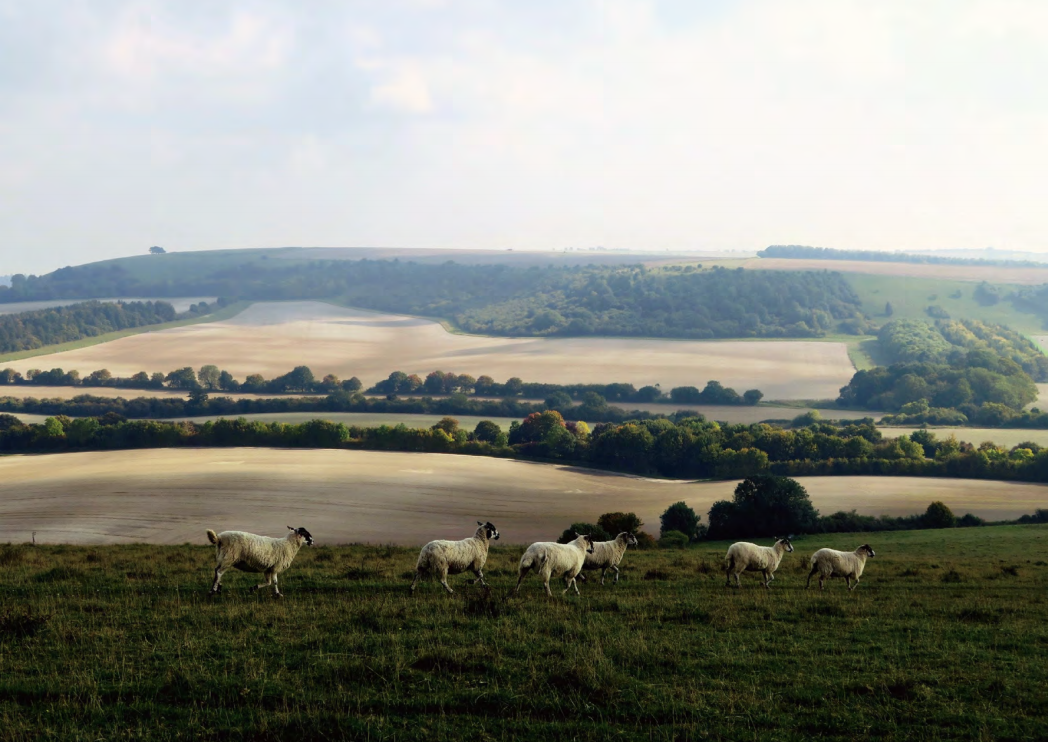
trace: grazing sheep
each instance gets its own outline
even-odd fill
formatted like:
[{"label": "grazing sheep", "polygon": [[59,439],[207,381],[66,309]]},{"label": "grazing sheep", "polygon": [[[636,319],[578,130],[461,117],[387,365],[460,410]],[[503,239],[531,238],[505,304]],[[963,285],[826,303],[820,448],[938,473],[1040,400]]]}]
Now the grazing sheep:
[{"label": "grazing sheep", "polygon": [[518,582],[513,593],[519,592],[521,583],[530,570],[534,569],[542,576],[547,596],[552,597],[549,583],[552,575],[563,576],[566,586],[563,594],[573,587],[578,595],[576,577],[581,571],[587,555],[594,553],[594,542],[590,535],[580,535],[576,533],[576,539],[568,544],[561,544],[554,542],[535,542],[527,549],[520,562]]},{"label": "grazing sheep", "polygon": [[490,540],[499,540],[499,533],[491,522],[482,523],[478,520],[478,527],[472,537],[460,541],[439,540],[431,541],[422,548],[416,566],[416,573],[410,589],[413,593],[417,583],[424,574],[434,574],[438,576],[441,584],[449,594],[454,592],[447,582],[447,575],[471,571],[478,577],[472,584],[480,583],[484,587],[488,587],[484,581],[482,570],[487,560]]},{"label": "grazing sheep", "polygon": [[267,582],[254,586],[256,590],[272,585],[276,596],[281,596],[278,586],[278,574],[288,568],[303,544],[310,545],[314,543],[312,536],[305,528],[295,528],[288,526],[290,532],[285,538],[279,539],[238,531],[227,531],[217,534],[213,530],[207,529],[208,540],[217,546],[215,575],[211,593],[216,595],[221,589],[221,577],[228,569],[233,568],[248,572],[263,572]]},{"label": "grazing sheep", "polygon": [[[875,552],[868,544],[864,544],[852,552],[844,552],[826,548],[820,549],[813,554],[810,561],[811,567],[805,588],[810,587],[811,578],[817,573],[819,574],[819,588],[824,590],[824,582],[826,578],[835,577],[845,577],[849,591],[857,586],[862,575],[867,557],[875,557]],[[853,586],[852,579],[855,581]]]},{"label": "grazing sheep", "polygon": [[726,586],[731,586],[731,579],[734,575],[736,588],[741,587],[740,574],[746,571],[760,571],[764,578],[763,586],[768,589],[784,554],[794,550],[789,538],[777,539],[773,546],[766,547],[746,542],[739,542],[732,544],[729,548],[725,558]]},{"label": "grazing sheep", "polygon": [[[601,569],[601,585],[605,584],[606,573],[610,569],[615,571],[614,583],[618,582],[620,572],[618,566],[622,559],[628,546],[636,546],[638,542],[635,536],[628,532],[622,532],[614,539],[609,541],[595,542],[593,546],[593,554],[587,554],[582,570]],[[579,573],[578,580],[586,581],[585,574]]]}]

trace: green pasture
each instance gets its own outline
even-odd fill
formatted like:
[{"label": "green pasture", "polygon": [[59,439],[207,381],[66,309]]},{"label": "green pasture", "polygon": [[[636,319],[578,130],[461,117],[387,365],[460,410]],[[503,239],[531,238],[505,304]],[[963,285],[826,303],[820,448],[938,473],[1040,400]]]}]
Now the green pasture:
[{"label": "green pasture", "polygon": [[[281,580],[284,599],[249,590],[259,576],[230,572],[221,596],[207,597],[214,548],[203,546],[0,546],[0,729],[4,740],[174,740],[395,739],[399,740],[954,739],[1045,739],[1048,733],[1048,526],[1016,526],[798,538],[768,592],[747,574],[741,590],[725,589],[721,565],[726,543],[626,554],[620,584],[583,583],[580,597],[546,599],[536,576],[528,578],[519,597],[509,596],[521,547],[494,548],[486,570],[491,592],[452,577],[453,597],[429,581],[413,596],[407,592],[417,550],[391,547],[323,545],[323,524],[293,524],[313,527],[319,546],[304,549]],[[804,589],[807,555],[822,545],[851,550],[866,541],[877,551],[855,592],[833,580],[824,592]]]}]

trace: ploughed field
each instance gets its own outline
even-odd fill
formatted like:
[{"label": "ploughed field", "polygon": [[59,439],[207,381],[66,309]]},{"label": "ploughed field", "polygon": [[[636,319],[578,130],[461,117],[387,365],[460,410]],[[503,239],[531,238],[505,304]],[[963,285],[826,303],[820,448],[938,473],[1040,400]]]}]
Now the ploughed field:
[{"label": "ploughed field", "polygon": [[[206,543],[205,529],[239,529],[280,536],[287,525],[307,527],[320,544],[371,543],[419,544],[434,538],[464,538],[478,519],[497,524],[504,542],[517,543],[554,539],[573,522],[594,522],[602,512],[634,512],[657,534],[660,514],[672,503],[684,500],[704,517],[713,501],[730,498],[737,482],[698,482],[650,479],[576,467],[462,455],[308,449],[215,448],[87,452],[0,458],[0,542],[29,540],[34,530],[39,543],[124,544],[141,542],[159,544]],[[975,480],[859,476],[798,478],[823,514],[852,509],[866,515],[922,513],[931,501],[942,500],[959,515],[969,511],[991,520],[1012,519],[1048,504],[1048,487],[1037,484]]]},{"label": "ploughed field", "polygon": [[131,336],[103,344],[3,364],[23,373],[32,368],[78,369],[82,375],[104,367],[117,376],[215,364],[241,379],[257,372],[269,379],[304,364],[320,375],[333,373],[342,378],[359,377],[367,387],[396,370],[423,375],[434,370],[492,376],[499,381],[515,376],[525,380],[552,383],[607,383],[660,384],[664,390],[685,385],[701,387],[715,379],[740,392],[757,387],[770,399],[834,399],[854,372],[844,343],[804,341],[692,341],[638,338],[505,338],[452,334],[435,321],[398,315],[372,313],[316,302],[258,302],[229,319]]},{"label": "ploughed field", "polygon": [[[725,589],[721,565],[726,544],[704,544],[687,550],[627,551],[619,585],[585,582],[578,597],[546,599],[536,576],[528,578],[519,597],[510,597],[521,547],[493,548],[486,571],[491,593],[452,576],[453,597],[430,581],[407,593],[418,548],[306,546],[280,580],[285,598],[249,591],[259,575],[229,572],[221,596],[207,598],[215,549],[205,546],[0,546],[0,711],[4,739],[178,739],[623,740],[730,739],[1045,739],[1048,730],[1048,526],[1001,527],[798,538],[768,592],[744,574],[742,590]],[[867,541],[876,549],[855,592],[836,579],[823,591],[803,589],[808,555],[821,546],[852,550]]]}]

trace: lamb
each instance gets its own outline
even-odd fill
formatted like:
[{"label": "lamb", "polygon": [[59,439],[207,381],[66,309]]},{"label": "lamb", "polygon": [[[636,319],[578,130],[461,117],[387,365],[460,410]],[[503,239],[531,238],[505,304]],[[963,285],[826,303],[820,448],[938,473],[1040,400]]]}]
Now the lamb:
[{"label": "lamb", "polygon": [[208,540],[217,546],[217,563],[211,595],[221,592],[221,577],[230,567],[249,572],[263,572],[267,581],[255,586],[256,590],[272,585],[276,596],[281,598],[277,575],[289,567],[302,545],[313,545],[314,541],[310,533],[304,528],[295,528],[288,526],[290,533],[281,539],[257,535],[240,531],[227,531],[217,534],[213,530],[207,529]]},{"label": "lamb", "polygon": [[527,549],[520,562],[518,582],[514,590],[514,594],[518,593],[524,578],[532,568],[542,576],[547,596],[552,597],[549,583],[552,575],[563,576],[566,586],[563,594],[573,587],[577,595],[580,594],[576,582],[576,577],[581,571],[588,554],[594,554],[594,542],[590,535],[580,535],[576,533],[576,539],[567,544],[552,542],[535,542]]},{"label": "lamb", "polygon": [[[844,552],[826,548],[820,549],[813,554],[810,560],[811,570],[808,576],[806,587],[810,587],[810,582],[815,573],[819,574],[819,588],[824,590],[824,582],[827,577],[845,577],[849,591],[858,586],[860,575],[862,575],[867,557],[875,557],[875,552],[868,544],[864,544],[852,552]],[[853,586],[852,579],[855,581]]]},{"label": "lamb", "polygon": [[773,546],[766,547],[746,542],[739,542],[732,544],[729,548],[725,558],[726,586],[731,586],[731,579],[734,575],[736,588],[741,587],[740,574],[746,571],[760,571],[764,578],[763,586],[768,589],[784,554],[794,550],[789,538],[777,539]]},{"label": "lamb", "polygon": [[[615,575],[614,582],[618,582],[620,572],[618,566],[622,559],[628,546],[636,546],[638,542],[635,536],[628,532],[622,532],[614,540],[593,543],[593,554],[587,554],[582,570],[588,570],[601,569],[601,585],[605,585],[605,577],[608,570],[614,570]],[[580,573],[578,577],[585,582],[586,576]]]},{"label": "lamb", "polygon": [[471,571],[478,577],[471,584],[479,583],[487,589],[482,570],[487,560],[490,541],[499,539],[499,533],[491,522],[484,523],[478,522],[478,527],[472,537],[458,541],[440,540],[431,541],[422,548],[416,566],[416,574],[409,590],[413,593],[420,578],[425,574],[434,574],[438,576],[441,584],[450,595],[454,592],[447,582],[447,575]]}]

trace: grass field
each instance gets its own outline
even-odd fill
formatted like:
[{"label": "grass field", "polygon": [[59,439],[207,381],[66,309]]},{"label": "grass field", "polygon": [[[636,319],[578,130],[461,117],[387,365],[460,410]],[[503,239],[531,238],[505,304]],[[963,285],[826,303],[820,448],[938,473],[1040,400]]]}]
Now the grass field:
[{"label": "grass field", "polygon": [[[1022,442],[1033,442],[1048,448],[1048,430],[1038,429],[975,428],[941,428],[929,427],[928,430],[933,433],[941,440],[953,435],[960,441],[972,443],[976,446],[985,441],[990,441],[1002,446],[1013,447]],[[918,429],[913,427],[898,427],[880,426],[881,432],[888,437],[893,437],[904,434],[908,435]]]},{"label": "grass field", "polygon": [[[7,367],[15,368],[24,374],[27,369],[40,367],[42,361],[30,362],[26,360],[44,356],[52,356],[63,359],[78,352],[92,354],[91,349],[104,344],[105,349],[92,351],[104,360],[110,343],[124,339],[178,329],[183,329],[209,323],[215,323],[231,319],[250,306],[250,302],[241,301],[233,303],[204,316],[176,320],[171,322],[126,329],[35,349],[0,355],[0,363]],[[104,363],[91,369],[84,369],[83,374],[106,367]],[[67,366],[65,371],[73,370],[74,366]],[[130,371],[126,375],[132,375],[138,371]],[[141,371],[145,367],[141,366],[137,369]],[[56,367],[49,364],[48,368]]]},{"label": "grass field", "polygon": [[488,374],[501,381],[512,376],[550,383],[626,381],[639,386],[660,383],[665,389],[682,385],[702,386],[713,378],[740,391],[758,387],[768,399],[831,398],[852,378],[853,370],[844,343],[789,341],[760,342],[598,338],[516,339],[450,334],[434,321],[346,309],[316,302],[257,303],[228,320],[137,335],[106,344],[8,364],[20,372],[43,365],[87,372],[106,367],[116,376],[214,363],[241,378],[256,372],[270,378],[305,363],[317,374],[335,373],[342,378],[357,376],[368,386],[395,370],[423,374],[437,369],[459,373]]},{"label": "grass field", "polygon": [[[0,542],[28,540],[35,530],[38,541],[49,543],[120,544],[139,542],[162,544],[200,543],[206,528],[236,528],[277,535],[289,524],[306,526],[322,544],[359,542],[413,544],[436,538],[460,537],[477,520],[491,520],[499,526],[505,542],[520,543],[554,538],[573,522],[594,522],[602,512],[634,512],[657,534],[660,514],[672,503],[684,500],[704,517],[715,500],[730,499],[736,481],[703,482],[651,479],[577,467],[460,455],[320,449],[217,448],[213,449],[156,449],[0,457]],[[1048,504],[1048,486],[1028,483],[951,479],[860,476],[852,477],[798,477],[822,513],[856,509],[860,513],[902,515],[923,512],[931,501],[942,500],[959,515],[969,511],[991,520],[1012,519]]]},{"label": "grass field", "polygon": [[[418,549],[387,547],[305,548],[282,578],[283,600],[248,590],[258,576],[229,572],[223,595],[207,598],[214,549],[202,546],[0,547],[0,662],[0,716],[4,739],[265,740],[308,739],[486,740],[873,739],[1045,739],[1048,735],[1048,526],[1013,527],[798,538],[796,554],[787,555],[770,592],[748,577],[739,591],[725,589],[720,568],[726,544],[706,544],[683,551],[627,552],[619,585],[583,584],[581,597],[546,599],[532,576],[518,597],[509,597],[521,548],[494,548],[486,570],[491,593],[453,577],[454,597],[427,582],[413,598],[406,590]],[[832,580],[825,591],[804,590],[806,556],[819,546],[853,549],[867,540],[877,551],[855,592]]]},{"label": "grass field", "polygon": [[740,266],[750,269],[800,271],[813,271],[827,270],[850,274],[861,274],[885,276],[893,278],[902,277],[966,283],[977,282],[986,281],[997,284],[1011,284],[1032,285],[1048,283],[1048,267],[1022,267],[903,263],[872,261],[766,258],[751,258],[735,262]]}]

